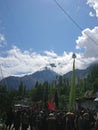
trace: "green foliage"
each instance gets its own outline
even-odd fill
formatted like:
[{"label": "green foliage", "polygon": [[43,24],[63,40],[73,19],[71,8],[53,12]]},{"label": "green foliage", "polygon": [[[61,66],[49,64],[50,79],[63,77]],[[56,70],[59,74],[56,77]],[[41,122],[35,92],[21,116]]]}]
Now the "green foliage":
[{"label": "green foliage", "polygon": [[90,95],[92,94],[93,96],[93,92],[94,93],[98,92],[98,65],[95,65],[92,67],[91,68],[88,75],[86,75],[88,76],[83,79],[78,78],[77,82],[76,93],[76,97],[83,97],[84,95],[88,95],[88,92],[92,92]]},{"label": "green foliage", "polygon": [[98,65],[94,65],[91,69],[90,72],[87,77],[87,81],[86,90],[92,90],[93,89],[95,93],[98,89],[95,88],[94,89],[95,84],[97,88],[98,88],[97,80],[98,78]]},{"label": "green foliage", "polygon": [[85,90],[83,89],[85,89],[85,85],[86,85],[85,79],[80,79],[78,76],[76,87],[76,98],[77,98],[82,96]]},{"label": "green foliage", "polygon": [[13,107],[14,103],[14,94],[10,91],[7,90],[6,86],[0,86],[0,115],[1,115],[6,111],[7,111]]},{"label": "green foliage", "polygon": [[36,102],[41,101],[43,100],[44,88],[42,85],[37,82],[35,86],[31,91],[31,97],[32,101]]},{"label": "green foliage", "polygon": [[19,86],[18,93],[19,91],[19,96],[22,97],[26,94],[25,93],[26,90],[24,85],[22,81]]},{"label": "green foliage", "polygon": [[63,82],[63,80],[62,76],[59,76],[58,79],[58,84],[62,86]]},{"label": "green foliage", "polygon": [[92,84],[94,92],[98,92],[98,78],[96,78]]}]

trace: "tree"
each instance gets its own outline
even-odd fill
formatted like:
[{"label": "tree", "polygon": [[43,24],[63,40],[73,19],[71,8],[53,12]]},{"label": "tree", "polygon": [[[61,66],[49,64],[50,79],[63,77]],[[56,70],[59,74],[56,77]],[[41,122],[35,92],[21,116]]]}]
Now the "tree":
[{"label": "tree", "polygon": [[44,82],[43,85],[44,89],[43,98],[43,102],[46,104],[48,100],[48,89],[49,85],[48,87],[48,82]]},{"label": "tree", "polygon": [[98,79],[97,77],[93,83],[94,93],[98,92]]},{"label": "tree", "polygon": [[59,76],[58,81],[58,83],[61,87],[63,83],[63,80],[62,76]]},{"label": "tree", "polygon": [[11,109],[14,105],[14,95],[12,95],[10,91],[7,90],[6,86],[0,86],[0,115],[1,115],[5,112]]},{"label": "tree", "polygon": [[19,86],[18,92],[19,90],[19,96],[22,97],[24,96],[25,92],[25,87],[22,81]]}]

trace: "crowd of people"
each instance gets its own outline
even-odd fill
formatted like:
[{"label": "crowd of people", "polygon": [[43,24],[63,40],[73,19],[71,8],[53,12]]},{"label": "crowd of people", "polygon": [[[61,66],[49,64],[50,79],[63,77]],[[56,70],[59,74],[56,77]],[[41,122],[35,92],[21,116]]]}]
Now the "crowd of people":
[{"label": "crowd of people", "polygon": [[3,113],[3,120],[5,124],[6,127],[5,130],[20,130],[21,127],[21,130],[27,130],[29,128],[31,130],[98,130],[98,122],[97,113],[88,109],[83,109],[72,112],[68,112],[64,110],[56,110],[54,111],[42,109],[38,110],[34,109],[27,108],[23,109],[19,109],[12,111],[14,110],[11,110],[5,113]]}]

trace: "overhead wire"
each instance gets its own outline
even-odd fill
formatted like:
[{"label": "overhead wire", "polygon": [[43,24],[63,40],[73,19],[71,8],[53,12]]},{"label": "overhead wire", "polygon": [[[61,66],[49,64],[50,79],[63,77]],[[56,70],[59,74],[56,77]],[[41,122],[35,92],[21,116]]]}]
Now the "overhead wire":
[{"label": "overhead wire", "polygon": [[[55,3],[61,10],[73,23],[80,31],[83,31],[83,28],[75,21],[77,20],[74,20],[72,16],[63,8],[59,2],[56,1],[58,0],[54,0]],[[84,33],[89,39],[90,37],[91,42],[92,40],[97,46],[98,44],[90,35],[85,32]]]}]

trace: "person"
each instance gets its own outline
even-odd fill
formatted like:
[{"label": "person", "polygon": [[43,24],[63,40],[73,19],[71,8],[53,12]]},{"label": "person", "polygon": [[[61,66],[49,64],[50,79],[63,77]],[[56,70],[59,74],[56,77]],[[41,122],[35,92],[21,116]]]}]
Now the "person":
[{"label": "person", "polygon": [[29,115],[27,111],[25,109],[24,112],[22,114],[22,130],[27,130],[27,129],[29,126]]},{"label": "person", "polygon": [[96,117],[95,126],[95,130],[98,130],[98,116]]},{"label": "person", "polygon": [[14,126],[12,126],[16,129],[14,130],[19,130],[20,129],[21,117],[21,112],[19,111],[15,111],[14,114]]},{"label": "person", "polygon": [[68,112],[66,115],[66,129],[69,130],[75,130],[75,126],[74,121],[75,117],[74,113]]},{"label": "person", "polygon": [[30,110],[30,130],[33,130],[33,114],[34,116],[33,110]]},{"label": "person", "polygon": [[83,130],[91,130],[91,125],[89,119],[89,114],[88,113],[84,113],[83,116]]},{"label": "person", "polygon": [[47,121],[47,129],[50,130],[57,130],[56,123],[57,125],[56,120],[54,113],[50,113],[48,118]]},{"label": "person", "polygon": [[30,113],[30,130],[36,130],[36,116],[37,116],[35,111],[33,110],[31,110]]},{"label": "person", "polygon": [[83,117],[82,113],[80,113],[78,119],[78,128],[79,130],[83,130],[84,129],[83,126]]},{"label": "person", "polygon": [[57,127],[57,130],[64,130],[64,124],[67,122],[65,121],[64,123],[64,119],[63,116],[64,116],[62,112],[61,111],[57,113],[56,114]]},{"label": "person", "polygon": [[5,125],[6,123],[6,129],[9,129],[10,130],[13,123],[14,115],[12,109],[11,109],[7,111],[7,115]]}]

